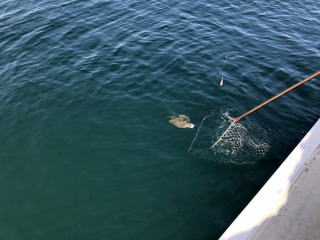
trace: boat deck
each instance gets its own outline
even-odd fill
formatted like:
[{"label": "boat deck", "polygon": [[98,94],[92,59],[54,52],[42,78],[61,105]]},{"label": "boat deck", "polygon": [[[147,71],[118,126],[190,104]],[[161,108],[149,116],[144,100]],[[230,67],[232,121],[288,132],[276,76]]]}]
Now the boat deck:
[{"label": "boat deck", "polygon": [[303,240],[313,240],[320,239],[320,118],[318,121],[297,146],[263,187],[236,219],[221,237],[220,240],[290,240],[300,239]]}]

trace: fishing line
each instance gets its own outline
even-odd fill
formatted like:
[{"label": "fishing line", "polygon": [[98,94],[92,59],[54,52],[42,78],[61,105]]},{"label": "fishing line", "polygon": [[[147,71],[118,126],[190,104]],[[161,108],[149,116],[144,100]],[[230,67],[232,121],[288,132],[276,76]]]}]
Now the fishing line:
[{"label": "fishing line", "polygon": [[[229,52],[230,48],[228,46],[227,50],[227,54],[226,54],[224,62],[221,69],[221,75],[220,84],[218,84],[222,87],[224,83],[224,68],[228,58],[229,54]],[[227,13],[227,8],[229,7],[229,3],[228,0],[226,0],[225,2],[226,6],[225,4],[225,10],[224,8],[226,15]]]},{"label": "fishing line", "polygon": [[[204,121],[204,120],[208,118],[211,114],[209,114],[202,118],[201,122],[198,128],[197,127],[197,132],[190,145],[188,149],[189,153],[191,151],[195,141],[199,133],[200,129],[201,128]],[[223,84],[224,74],[224,67],[226,63],[229,56],[229,52],[230,48],[228,46],[227,48],[227,52],[223,63],[221,69],[220,75],[221,77],[220,82],[220,86],[224,85]],[[212,87],[211,87],[209,92],[203,104],[202,103],[201,112],[201,116],[207,104],[208,100],[212,93],[214,88]],[[228,0],[225,1],[226,4],[224,10],[226,14],[227,12],[227,8],[229,8],[229,4]]]},{"label": "fishing line", "polygon": [[220,73],[221,77],[220,82],[220,86],[223,86],[224,82],[224,67],[227,61],[229,54],[229,46],[227,49],[227,54],[226,54],[224,62],[221,69],[221,75]]},{"label": "fishing line", "polygon": [[190,152],[193,146],[196,139],[197,139],[201,126],[202,128],[203,123],[207,118],[211,116],[211,114],[210,114],[206,116],[202,119],[202,120],[198,128],[197,127],[197,131],[196,134],[191,143],[190,147],[188,149],[189,153]]}]

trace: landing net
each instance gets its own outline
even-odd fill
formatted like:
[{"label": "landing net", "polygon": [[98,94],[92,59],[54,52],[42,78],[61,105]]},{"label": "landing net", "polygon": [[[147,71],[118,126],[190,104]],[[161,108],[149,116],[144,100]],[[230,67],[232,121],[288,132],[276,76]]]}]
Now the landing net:
[{"label": "landing net", "polygon": [[269,148],[268,137],[268,132],[257,123],[252,120],[248,121],[248,120],[237,122],[230,118],[228,112],[221,114],[220,118],[215,115],[209,115],[204,118],[198,129],[198,131],[190,146],[189,151],[199,157],[222,163],[245,164],[252,164],[260,160],[265,154]]}]

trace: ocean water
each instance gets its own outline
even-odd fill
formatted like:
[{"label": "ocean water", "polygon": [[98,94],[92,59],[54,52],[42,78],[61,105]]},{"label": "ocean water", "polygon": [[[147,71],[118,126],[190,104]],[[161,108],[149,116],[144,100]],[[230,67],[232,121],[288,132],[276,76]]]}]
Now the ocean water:
[{"label": "ocean water", "polygon": [[[217,239],[272,174],[320,116],[320,78],[315,79],[243,120],[250,138],[254,141],[264,139],[267,146],[259,156],[242,148],[241,152],[204,152],[201,147],[210,145],[228,125],[225,115],[237,116],[319,70],[320,44],[318,31],[320,23],[319,1],[302,0],[284,1],[254,0],[249,2],[236,0],[217,1],[207,0],[154,1],[136,0],[115,1],[93,0],[3,0],[0,4],[0,186],[0,238],[8,240],[66,239],[89,240],[105,239],[112,240],[146,239],[205,240]],[[168,117],[174,114],[186,114],[197,127],[193,129],[178,129],[168,123]],[[197,151],[188,149],[203,118],[210,115],[201,128],[195,146]],[[224,86],[219,85],[223,74]]]}]

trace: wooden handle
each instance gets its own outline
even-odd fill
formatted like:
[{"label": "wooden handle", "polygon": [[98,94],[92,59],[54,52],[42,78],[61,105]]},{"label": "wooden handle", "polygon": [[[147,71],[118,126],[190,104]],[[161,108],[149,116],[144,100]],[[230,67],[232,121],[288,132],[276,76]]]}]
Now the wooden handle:
[{"label": "wooden handle", "polygon": [[320,75],[320,71],[316,73],[301,81],[285,90],[273,97],[264,102],[252,109],[240,116],[234,119],[236,120],[234,121],[238,121],[244,117],[256,111],[264,106],[269,103],[284,95],[290,91],[294,89],[312,79],[319,75]]}]

